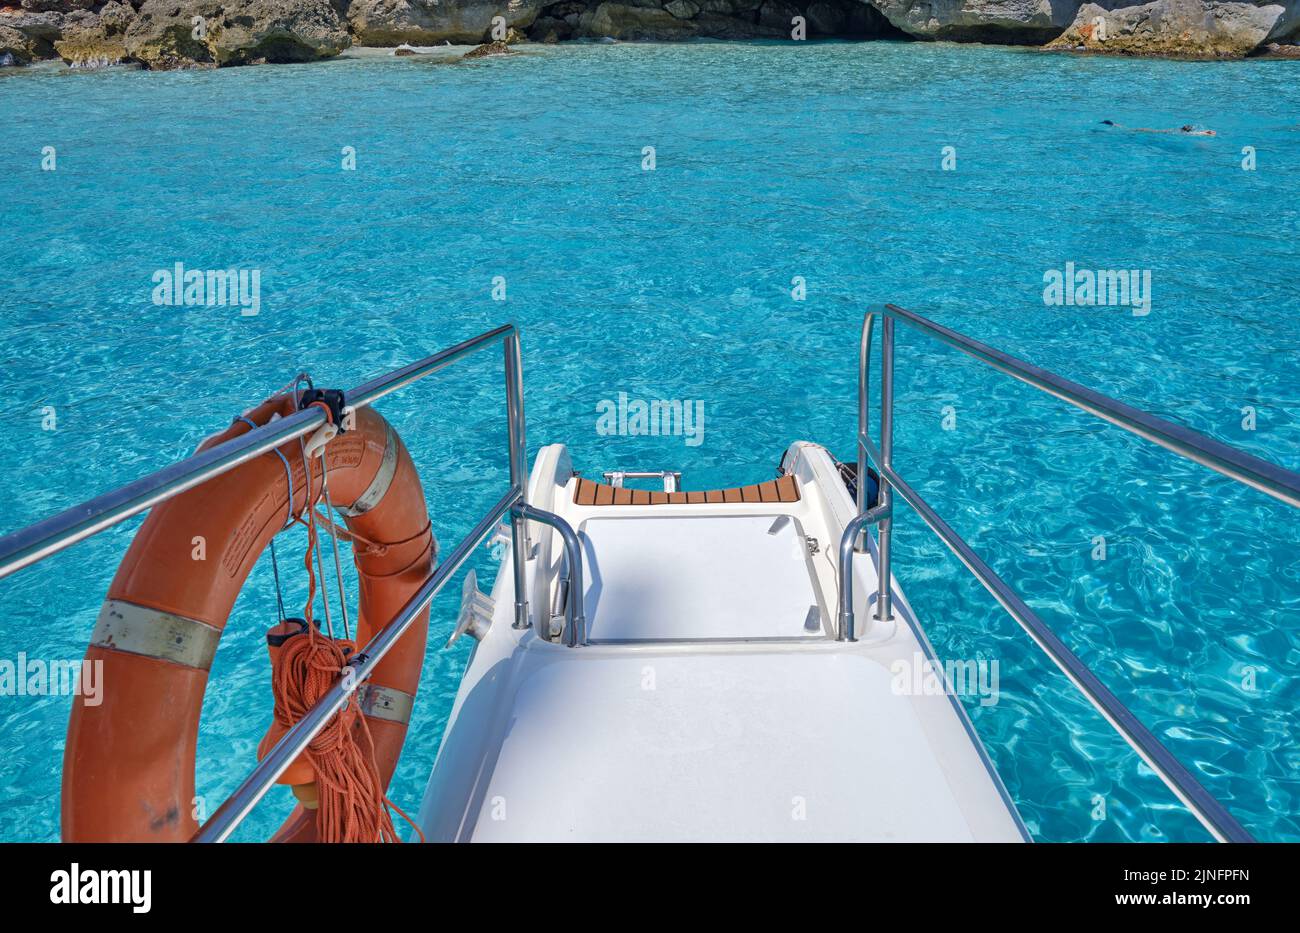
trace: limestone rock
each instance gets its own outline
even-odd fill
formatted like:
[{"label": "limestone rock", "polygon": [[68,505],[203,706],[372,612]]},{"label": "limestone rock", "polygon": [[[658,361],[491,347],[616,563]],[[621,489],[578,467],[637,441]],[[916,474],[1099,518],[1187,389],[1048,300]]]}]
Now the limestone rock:
[{"label": "limestone rock", "polygon": [[334,56],[352,43],[340,16],[328,0],[161,0],[145,0],[124,36],[127,55],[151,68],[206,67],[267,62],[299,62]]},{"label": "limestone rock", "polygon": [[130,4],[111,0],[95,13],[70,16],[65,19],[61,38],[53,43],[60,57],[72,67],[101,67],[117,64],[128,59],[125,43],[126,33],[137,13]]},{"label": "limestone rock", "polygon": [[528,30],[528,34],[531,40],[550,43],[573,38],[573,26],[565,19],[552,16],[544,16],[535,20]]},{"label": "limestone rock", "polygon": [[29,64],[34,57],[30,38],[13,27],[0,24],[0,67],[6,67]]},{"label": "limestone rock", "polygon": [[0,10],[0,26],[4,31],[0,36],[0,56],[7,56],[15,65],[28,63],[34,60],[57,58],[53,43],[61,37],[65,14],[58,12],[6,8]]},{"label": "limestone rock", "polygon": [[893,26],[913,36],[960,41],[978,41],[1014,44],[1047,42],[1060,34],[1074,21],[1080,0],[873,0],[873,4]]},{"label": "limestone rock", "polygon": [[47,12],[68,13],[76,11],[89,11],[94,9],[97,4],[96,0],[23,0],[19,5],[25,10],[36,12]]},{"label": "limestone rock", "polygon": [[462,59],[469,60],[494,56],[514,54],[506,42],[497,40],[480,45],[463,55]]},{"label": "limestone rock", "polygon": [[693,22],[679,19],[669,12],[661,8],[632,6],[624,3],[602,2],[597,7],[582,14],[579,20],[580,29],[583,35],[618,39],[667,40],[684,38],[696,34],[696,28]]},{"label": "limestone rock", "polygon": [[698,6],[700,11],[725,16],[743,17],[758,10],[762,4],[762,0],[699,0]]},{"label": "limestone rock", "polygon": [[793,22],[794,17],[803,15],[801,9],[787,0],[765,0],[760,9],[758,22],[762,25],[780,30],[787,35],[794,29]]},{"label": "limestone rock", "polygon": [[1154,0],[1148,3],[1129,5],[1085,3],[1068,29],[1047,47],[1115,54],[1156,55],[1199,58],[1242,57],[1269,43],[1295,35],[1300,24],[1300,4],[1296,0],[1262,3],[1209,0]]},{"label": "limestone rock", "polygon": [[789,30],[767,26],[749,19],[741,18],[743,14],[736,16],[726,16],[714,13],[702,12],[692,21],[700,36],[729,40],[740,40],[760,38],[789,38]]},{"label": "limestone rock", "polygon": [[842,7],[822,0],[815,0],[806,9],[805,15],[810,35],[832,36],[842,33],[847,17]]},{"label": "limestone rock", "polygon": [[218,65],[258,62],[299,62],[331,57],[351,46],[351,39],[344,23],[330,0],[247,0],[243,5],[232,10],[227,7],[217,29],[209,32],[209,46]]},{"label": "limestone rock", "polygon": [[128,56],[152,69],[163,70],[192,67],[215,67],[215,60],[206,40],[207,30],[222,14],[220,0],[188,0],[183,6],[171,0],[145,0],[123,41]]},{"label": "limestone rock", "polygon": [[693,0],[672,0],[665,4],[665,9],[675,17],[679,19],[690,19],[697,15],[701,10],[701,6]]},{"label": "limestone rock", "polygon": [[370,46],[394,46],[404,42],[416,45],[440,44],[446,41],[458,44],[480,43],[491,38],[494,17],[502,16],[508,28],[526,32],[546,3],[542,0],[354,0],[347,8],[348,21],[356,43]]}]

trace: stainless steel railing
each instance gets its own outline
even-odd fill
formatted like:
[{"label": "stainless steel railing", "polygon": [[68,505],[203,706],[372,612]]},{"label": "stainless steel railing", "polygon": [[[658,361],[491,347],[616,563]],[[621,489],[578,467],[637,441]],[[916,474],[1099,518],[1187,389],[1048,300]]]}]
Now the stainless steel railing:
[{"label": "stainless steel railing", "polygon": [[521,502],[514,506],[512,511],[522,518],[548,525],[560,534],[564,545],[569,575],[566,603],[567,625],[566,637],[569,648],[587,644],[586,623],[584,603],[584,580],[582,555],[580,541],[570,524],[560,516]]},{"label": "stainless steel railing", "polygon": [[[0,538],[0,579],[234,468],[285,443],[310,434],[325,423],[326,416],[320,407],[312,407],[276,420],[37,523]],[[348,411],[360,409],[499,340],[506,346],[508,396],[523,393],[517,377],[510,380],[511,366],[518,370],[518,334],[514,325],[504,325],[356,387],[345,395]],[[511,483],[522,489],[526,466],[523,462],[523,412],[521,403],[509,409],[510,425]]]},{"label": "stainless steel railing", "polygon": [[[892,506],[879,505],[858,513],[847,525],[841,539],[838,560],[839,588],[839,612],[837,641],[856,641],[855,613],[853,608],[854,590],[852,570],[853,556],[857,549],[859,541],[867,525],[874,524],[881,526],[891,517]],[[859,474],[858,484],[866,483],[865,474]],[[886,620],[893,615],[885,615]],[[876,618],[882,618],[878,613]]]},{"label": "stainless steel railing", "polygon": [[661,479],[663,492],[668,493],[678,492],[681,486],[682,472],[669,470],[651,471],[638,471],[615,470],[603,472],[605,481],[616,488],[623,488],[625,479]]},{"label": "stainless steel railing", "polygon": [[193,837],[193,842],[224,842],[271,788],[275,782],[344,705],[396,642],[401,638],[479,543],[494,529],[498,521],[520,502],[523,492],[513,485],[509,491],[441,563],[392,620],[381,629],[361,651],[347,672],[275,744],[240,785],[213,813]]},{"label": "stainless steel railing", "polygon": [[[879,589],[875,619],[890,619],[892,496],[894,490],[908,502],[927,524],[1194,815],[1219,841],[1254,841],[1248,832],[1135,716],[893,468],[894,324],[898,320],[1023,382],[1176,453],[1296,507],[1300,507],[1300,474],[1118,401],[997,350],[892,304],[868,312],[864,319],[859,353],[858,516],[847,526],[841,542],[839,639],[855,640],[851,562],[853,551],[861,548],[866,525],[877,523]],[[881,439],[879,447],[869,438],[869,381],[874,319],[881,317],[882,366],[880,403]],[[868,508],[866,475],[869,461],[875,463],[880,474],[880,495],[874,508]]]},{"label": "stainless steel railing", "polygon": [[[509,323],[369,381],[345,394],[346,412],[358,410],[500,340],[504,348],[510,489],[441,563],[393,619],[383,626],[360,652],[342,677],[270,750],[238,788],[197,832],[194,842],[224,841],[342,706],[503,516],[511,516],[513,569],[516,597],[514,626],[526,629],[530,624],[526,585],[526,565],[530,552],[527,524],[529,519],[554,526],[565,540],[571,578],[576,584],[569,596],[569,644],[585,644],[581,552],[572,528],[561,517],[528,507],[522,371],[518,330]],[[272,422],[0,539],[0,578],[32,564],[292,440],[308,435],[326,422],[326,415],[317,405]]]}]

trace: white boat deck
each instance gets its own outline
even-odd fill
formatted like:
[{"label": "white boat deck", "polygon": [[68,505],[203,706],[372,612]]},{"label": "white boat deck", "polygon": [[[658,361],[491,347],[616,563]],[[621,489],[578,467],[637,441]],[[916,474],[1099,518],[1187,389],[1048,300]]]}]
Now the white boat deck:
[{"label": "white boat deck", "polygon": [[593,642],[759,638],[823,638],[822,618],[801,525],[787,514],[764,515],[589,518],[582,527],[589,636]]},{"label": "white boat deck", "polygon": [[907,622],[911,609],[899,598],[899,624],[868,623],[876,576],[871,555],[860,555],[855,572],[861,641],[834,641],[836,529],[853,513],[851,504],[822,449],[800,444],[792,448],[803,494],[799,502],[578,507],[563,447],[543,450],[529,492],[532,503],[565,516],[583,539],[590,645],[572,648],[540,638],[559,560],[558,537],[535,525],[538,546],[529,583],[535,629],[512,629],[512,574],[497,576],[495,618],[466,671],[421,811],[421,826],[430,840],[523,841],[827,841],[1022,841],[1023,827],[959,706],[948,696],[898,688],[897,665],[914,666],[930,649]]}]

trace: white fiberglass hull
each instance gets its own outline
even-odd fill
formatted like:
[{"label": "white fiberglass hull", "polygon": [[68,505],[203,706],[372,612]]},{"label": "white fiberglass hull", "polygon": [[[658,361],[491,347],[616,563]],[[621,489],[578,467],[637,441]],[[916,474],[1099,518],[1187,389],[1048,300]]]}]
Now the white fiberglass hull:
[{"label": "white fiberglass hull", "polygon": [[533,628],[513,629],[514,589],[508,554],[493,590],[496,610],[461,683],[418,819],[428,840],[470,841],[1024,841],[1027,833],[957,700],[947,694],[899,688],[899,670],[914,671],[934,654],[895,583],[895,622],[870,621],[876,585],[874,550],[854,559],[859,642],[835,641],[836,551],[844,527],[857,511],[824,448],[801,443],[788,450],[783,467],[798,481],[799,501],[586,506],[575,503],[575,477],[563,446],[543,448],[530,479],[529,502],[566,518],[583,540],[589,644],[571,648],[538,635],[548,630],[560,562],[559,537],[540,524],[529,526],[536,552],[527,565]]}]

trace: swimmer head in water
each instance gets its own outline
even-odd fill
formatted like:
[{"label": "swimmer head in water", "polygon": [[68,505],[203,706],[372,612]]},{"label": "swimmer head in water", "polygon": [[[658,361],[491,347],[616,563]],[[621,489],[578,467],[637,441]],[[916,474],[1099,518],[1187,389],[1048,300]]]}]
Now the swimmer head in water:
[{"label": "swimmer head in water", "polygon": [[[1134,132],[1153,133],[1178,133],[1189,135],[1213,137],[1217,135],[1215,131],[1207,129],[1197,129],[1193,124],[1187,124],[1175,129],[1157,129],[1142,127],[1132,128]],[[1108,119],[1101,121],[1101,125],[1124,129],[1128,129]]]}]

